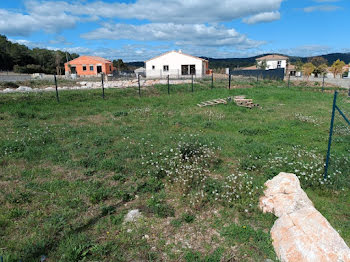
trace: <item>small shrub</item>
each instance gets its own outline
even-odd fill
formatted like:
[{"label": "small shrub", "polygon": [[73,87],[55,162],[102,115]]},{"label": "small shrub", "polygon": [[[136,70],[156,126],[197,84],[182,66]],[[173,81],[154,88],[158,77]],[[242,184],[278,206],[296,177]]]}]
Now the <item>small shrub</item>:
[{"label": "small shrub", "polygon": [[162,194],[156,194],[158,195],[153,195],[147,202],[147,206],[151,212],[162,218],[171,217],[175,215],[175,211],[174,208],[167,204],[164,199],[164,195]]},{"label": "small shrub", "polygon": [[13,218],[14,219],[22,217],[27,213],[26,210],[24,210],[20,208],[14,208],[10,210],[9,214],[9,218]]},{"label": "small shrub", "polygon": [[119,182],[123,183],[127,180],[126,179],[125,175],[118,173],[114,175],[113,175],[112,179],[115,181],[119,181]]},{"label": "small shrub", "polygon": [[101,214],[104,216],[109,215],[114,213],[116,208],[113,206],[102,206],[101,209]]},{"label": "small shrub", "polygon": [[79,261],[85,261],[86,259],[89,255],[92,245],[89,238],[85,235],[79,235],[75,234],[70,236],[62,241],[61,242],[58,249],[58,253],[61,254],[60,261],[64,262]]},{"label": "small shrub", "polygon": [[19,86],[19,85],[13,82],[1,82],[0,84],[0,88],[5,88],[3,89],[8,88],[18,88]]},{"label": "small shrub", "polygon": [[7,194],[5,197],[6,200],[10,203],[16,204],[17,203],[27,203],[31,202],[31,200],[32,194],[28,192],[18,192],[20,193],[15,193]]},{"label": "small shrub", "polygon": [[109,194],[105,188],[99,188],[101,189],[96,189],[92,192],[90,194],[90,199],[91,203],[95,204],[107,199],[109,196]]},{"label": "small shrub", "polygon": [[1,228],[0,232],[0,236],[2,232],[5,232],[2,230],[6,230],[5,229],[9,224],[9,220],[5,218],[7,217],[2,216],[0,216],[0,230]]},{"label": "small shrub", "polygon": [[191,213],[185,213],[183,214],[182,215],[182,220],[187,223],[191,223],[194,222],[195,219],[195,215]]},{"label": "small shrub", "polygon": [[170,223],[173,227],[177,228],[181,227],[183,221],[181,220],[183,219],[173,219],[173,221],[172,219]]},{"label": "small shrub", "polygon": [[96,172],[96,170],[92,168],[87,169],[85,172],[84,170],[84,175],[87,176],[93,176]]},{"label": "small shrub", "polygon": [[135,199],[136,189],[137,188],[135,188],[130,187],[123,190],[116,190],[114,195],[118,198],[123,200],[124,202],[128,202],[134,199]]},{"label": "small shrub", "polygon": [[123,111],[119,112],[116,112],[113,114],[115,117],[126,116],[128,115],[128,112],[124,112]]},{"label": "small shrub", "polygon": [[151,178],[142,183],[143,184],[138,185],[138,187],[137,191],[140,192],[144,193],[147,192],[154,193],[158,192],[164,188],[164,185],[161,180],[160,180],[156,178]]},{"label": "small shrub", "polygon": [[112,223],[112,224],[117,225],[117,226],[122,224],[124,220],[125,214],[127,212],[121,212],[120,214],[114,215],[110,217],[110,219]]}]

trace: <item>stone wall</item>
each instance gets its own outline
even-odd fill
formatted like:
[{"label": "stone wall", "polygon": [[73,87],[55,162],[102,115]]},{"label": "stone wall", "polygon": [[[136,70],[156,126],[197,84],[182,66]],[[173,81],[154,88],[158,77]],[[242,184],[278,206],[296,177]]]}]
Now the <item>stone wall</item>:
[{"label": "stone wall", "polygon": [[[350,87],[350,78],[342,78],[338,77],[336,78],[330,77],[332,78],[325,78],[325,83],[327,83],[340,87],[349,89]],[[323,79],[322,77],[317,78],[313,77],[309,77],[308,81],[306,77],[291,77],[291,81],[305,81],[318,82],[322,83]],[[285,79],[288,80],[288,79],[289,78]]]},{"label": "stone wall", "polygon": [[3,74],[0,74],[0,82],[11,82],[22,81],[31,80],[32,78],[32,76],[30,75],[21,75],[11,74],[7,75]]},{"label": "stone wall", "polygon": [[[59,86],[57,90],[79,90],[98,89],[102,87],[101,82],[94,82],[82,81],[77,83],[77,86]],[[3,90],[0,90],[0,93],[29,92],[55,91],[55,86],[50,86],[42,88],[32,88],[25,86],[21,86],[15,89],[13,88],[7,88]],[[136,79],[133,80],[109,81],[104,83],[104,88],[119,88],[138,87],[138,80]],[[163,85],[167,84],[167,79],[155,80],[144,80],[144,79],[140,81],[141,87],[148,87],[153,86],[159,84]],[[174,85],[187,83],[187,84],[191,83],[191,80],[169,80],[170,85]]]}]

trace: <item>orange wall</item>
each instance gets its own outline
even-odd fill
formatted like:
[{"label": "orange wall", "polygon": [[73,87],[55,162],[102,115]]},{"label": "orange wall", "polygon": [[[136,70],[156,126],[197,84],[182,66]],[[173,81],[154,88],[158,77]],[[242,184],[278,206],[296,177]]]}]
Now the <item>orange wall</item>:
[{"label": "orange wall", "polygon": [[[71,67],[75,66],[76,68],[76,73],[79,75],[97,75],[97,66],[101,64],[102,70],[102,72],[106,74],[112,74],[113,70],[113,64],[111,63],[105,63],[97,61],[87,57],[80,57],[75,60],[67,63],[65,63],[65,68],[66,72],[70,72],[68,65],[70,63]],[[82,66],[86,66],[86,70],[84,71]],[[93,66],[93,70],[91,71],[89,66]]]}]

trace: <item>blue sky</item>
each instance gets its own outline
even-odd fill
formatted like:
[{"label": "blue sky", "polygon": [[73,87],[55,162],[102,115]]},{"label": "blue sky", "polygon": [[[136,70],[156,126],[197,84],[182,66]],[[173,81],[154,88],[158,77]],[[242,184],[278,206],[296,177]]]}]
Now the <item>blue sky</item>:
[{"label": "blue sky", "polygon": [[348,18],[350,9],[350,0],[190,0],[136,0],[132,1],[92,0],[60,1],[28,0],[0,0],[0,34],[4,34],[12,41],[25,44],[32,48],[39,47],[58,49],[90,55],[97,55],[112,59],[120,58],[126,61],[142,61],[169,50],[180,49],[189,54],[216,58],[229,57],[245,57],[274,52],[290,55],[307,56],[336,52],[350,52],[350,23]]}]

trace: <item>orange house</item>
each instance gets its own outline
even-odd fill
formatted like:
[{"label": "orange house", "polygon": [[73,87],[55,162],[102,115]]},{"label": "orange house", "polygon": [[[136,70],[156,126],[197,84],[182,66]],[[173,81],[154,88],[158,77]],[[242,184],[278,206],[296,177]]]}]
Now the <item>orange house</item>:
[{"label": "orange house", "polygon": [[114,70],[113,65],[113,63],[109,60],[105,59],[101,57],[93,56],[81,56],[77,58],[66,63],[65,64],[65,71],[70,73],[71,74],[76,74],[80,76],[92,76],[97,75],[101,73],[108,74],[106,75],[112,74],[113,70]]}]

